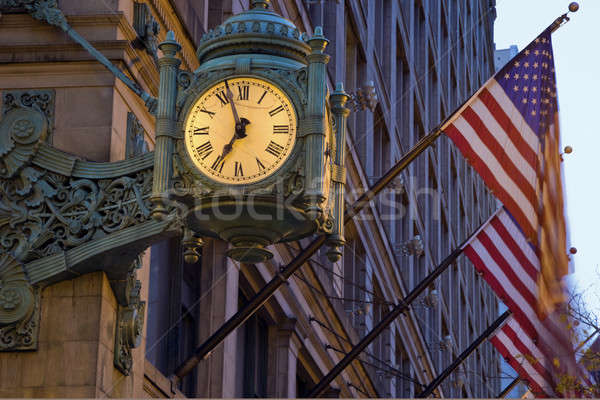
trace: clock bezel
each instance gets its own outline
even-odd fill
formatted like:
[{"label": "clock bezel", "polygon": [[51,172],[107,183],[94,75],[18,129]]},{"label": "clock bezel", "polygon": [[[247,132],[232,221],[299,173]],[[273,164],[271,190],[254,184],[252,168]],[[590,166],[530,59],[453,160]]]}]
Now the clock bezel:
[{"label": "clock bezel", "polygon": [[[303,146],[302,137],[299,133],[301,122],[304,118],[306,100],[300,87],[296,87],[289,80],[263,73],[259,70],[249,73],[241,74],[230,71],[224,71],[204,81],[197,79],[194,85],[188,89],[185,102],[179,113],[178,128],[180,135],[177,145],[177,149],[188,172],[203,185],[216,191],[221,189],[247,191],[251,189],[265,188],[277,183],[277,178],[288,175],[290,171],[297,170],[299,166],[297,160]],[[257,181],[249,183],[225,183],[216,181],[197,167],[185,145],[185,125],[195,103],[202,96],[215,85],[220,83],[225,79],[238,79],[249,78],[261,80],[275,87],[285,94],[290,102],[296,117],[295,142],[286,160],[274,171]]]}]

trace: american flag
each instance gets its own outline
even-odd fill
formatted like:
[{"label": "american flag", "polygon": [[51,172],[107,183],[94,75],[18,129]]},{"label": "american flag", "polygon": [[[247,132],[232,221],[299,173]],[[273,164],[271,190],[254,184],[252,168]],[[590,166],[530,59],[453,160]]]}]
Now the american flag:
[{"label": "american flag", "polygon": [[504,206],[465,244],[463,250],[478,272],[504,303],[513,313],[511,319],[500,328],[490,341],[522,378],[528,382],[533,392],[539,396],[556,397],[555,390],[560,379],[557,375],[555,359],[562,368],[560,374],[579,375],[574,367],[573,348],[570,338],[570,333],[565,324],[554,313],[541,320],[536,311],[536,297],[538,290],[538,278],[540,271],[540,259],[533,245],[528,242],[522,231]]},{"label": "american flag", "polygon": [[546,357],[540,349],[527,333],[523,329],[515,318],[511,317],[490,339],[491,343],[518,374],[522,380],[526,381],[532,392],[539,397],[557,397],[554,389],[554,385],[551,370],[547,370],[548,361]]},{"label": "american flag", "polygon": [[537,248],[540,255],[540,272],[537,276],[537,292],[533,293],[521,287],[515,289],[530,307],[542,315],[548,315],[565,301],[560,279],[568,272],[568,260],[566,252],[566,226],[564,218],[559,148],[558,111],[556,96],[556,83],[551,38],[552,29],[548,28],[514,58],[492,78],[453,115],[441,128],[454,142],[468,161],[482,177],[487,186],[511,213],[529,241]]}]

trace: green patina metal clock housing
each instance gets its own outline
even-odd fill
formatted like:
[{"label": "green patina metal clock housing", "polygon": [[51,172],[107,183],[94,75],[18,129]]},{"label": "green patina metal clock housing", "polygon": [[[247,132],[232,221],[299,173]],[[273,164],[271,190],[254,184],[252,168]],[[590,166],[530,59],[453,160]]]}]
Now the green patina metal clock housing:
[{"label": "green patina metal clock housing", "polygon": [[[341,87],[336,92],[339,106],[330,112],[326,67],[329,57],[324,52],[327,42],[319,26],[312,37],[300,33],[293,23],[269,10],[269,1],[254,0],[250,10],[233,16],[204,36],[196,53],[201,65],[193,74],[175,70],[177,87],[176,101],[172,102],[173,88],[158,95],[157,128],[164,118],[164,130],[158,130],[154,180],[153,215],[160,219],[167,214],[167,204],[176,204],[183,212],[186,227],[196,236],[209,236],[224,239],[233,245],[228,254],[236,260],[250,263],[262,261],[272,256],[265,246],[278,242],[296,240],[317,232],[331,234],[331,259],[338,259],[343,242],[342,227],[344,169],[343,164],[343,133],[340,128],[345,128],[345,96]],[[176,52],[178,44],[161,44],[163,52]],[[161,150],[160,138],[169,145]],[[161,74],[161,90],[165,86]]]}]

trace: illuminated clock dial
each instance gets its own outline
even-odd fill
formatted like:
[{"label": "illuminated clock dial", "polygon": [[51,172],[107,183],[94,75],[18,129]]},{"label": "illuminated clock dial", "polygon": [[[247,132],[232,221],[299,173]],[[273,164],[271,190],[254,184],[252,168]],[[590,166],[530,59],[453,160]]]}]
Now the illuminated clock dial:
[{"label": "illuminated clock dial", "polygon": [[227,79],[211,87],[200,96],[191,107],[185,122],[185,147],[191,159],[200,172],[215,181],[228,184],[248,184],[257,182],[271,175],[281,167],[291,154],[296,139],[297,117],[292,103],[285,93],[276,86],[264,80],[243,77]]}]

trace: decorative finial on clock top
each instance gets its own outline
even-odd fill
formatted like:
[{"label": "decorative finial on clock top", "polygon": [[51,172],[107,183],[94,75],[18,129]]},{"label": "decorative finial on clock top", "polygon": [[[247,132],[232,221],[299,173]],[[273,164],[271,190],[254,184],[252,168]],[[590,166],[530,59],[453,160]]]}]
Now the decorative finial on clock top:
[{"label": "decorative finial on clock top", "polygon": [[268,9],[270,5],[270,0],[252,0],[251,3],[251,8],[254,9]]}]

